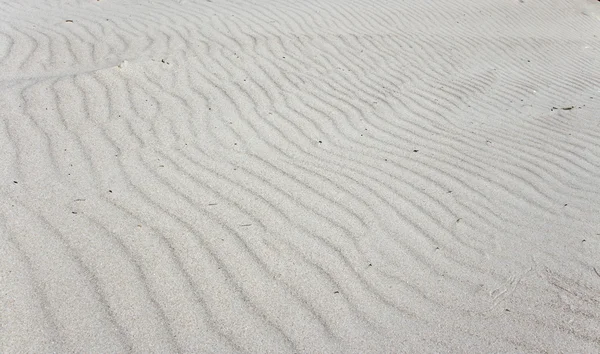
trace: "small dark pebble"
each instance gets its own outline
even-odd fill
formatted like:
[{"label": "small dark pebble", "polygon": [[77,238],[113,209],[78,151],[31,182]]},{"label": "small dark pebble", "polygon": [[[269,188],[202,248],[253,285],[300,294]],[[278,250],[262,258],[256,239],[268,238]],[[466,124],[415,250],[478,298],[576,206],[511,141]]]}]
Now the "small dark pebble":
[{"label": "small dark pebble", "polygon": [[413,152],[418,152],[420,150],[413,150]]},{"label": "small dark pebble", "polygon": [[339,291],[334,291],[334,294],[339,294]]}]

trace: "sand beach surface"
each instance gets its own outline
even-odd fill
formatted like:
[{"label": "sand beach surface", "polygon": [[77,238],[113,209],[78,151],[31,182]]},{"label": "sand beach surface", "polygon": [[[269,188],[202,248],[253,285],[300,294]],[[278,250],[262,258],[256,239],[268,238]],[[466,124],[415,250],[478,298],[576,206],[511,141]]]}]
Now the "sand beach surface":
[{"label": "sand beach surface", "polygon": [[478,353],[600,353],[600,2],[589,0],[460,0],[456,1],[278,0],[0,0],[0,352],[5,353]]}]

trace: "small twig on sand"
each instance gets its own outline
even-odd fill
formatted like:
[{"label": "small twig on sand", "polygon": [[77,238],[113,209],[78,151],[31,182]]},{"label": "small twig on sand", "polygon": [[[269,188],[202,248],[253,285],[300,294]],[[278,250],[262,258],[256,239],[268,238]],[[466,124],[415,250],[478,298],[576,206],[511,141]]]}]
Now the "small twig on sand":
[{"label": "small twig on sand", "polygon": [[593,267],[594,272],[600,277],[600,273],[597,271],[595,267]]}]

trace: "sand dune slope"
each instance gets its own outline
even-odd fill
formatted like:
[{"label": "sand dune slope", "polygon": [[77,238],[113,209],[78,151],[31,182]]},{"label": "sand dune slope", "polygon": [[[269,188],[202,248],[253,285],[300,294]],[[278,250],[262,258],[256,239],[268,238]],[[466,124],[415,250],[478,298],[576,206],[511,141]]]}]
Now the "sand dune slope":
[{"label": "sand dune slope", "polygon": [[374,1],[102,0],[0,0],[0,352],[208,352],[293,353],[500,352],[599,352],[600,344],[600,3],[589,0]]}]

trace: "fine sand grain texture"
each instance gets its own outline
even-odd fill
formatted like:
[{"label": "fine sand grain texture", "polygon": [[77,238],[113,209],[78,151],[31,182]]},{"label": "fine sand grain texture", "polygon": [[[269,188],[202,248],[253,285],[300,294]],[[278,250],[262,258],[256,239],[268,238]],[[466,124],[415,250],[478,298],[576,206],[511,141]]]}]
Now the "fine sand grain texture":
[{"label": "fine sand grain texture", "polygon": [[546,352],[596,353],[600,351],[600,2],[589,0],[460,0],[456,1],[278,0],[0,0],[0,353],[259,353]]}]

